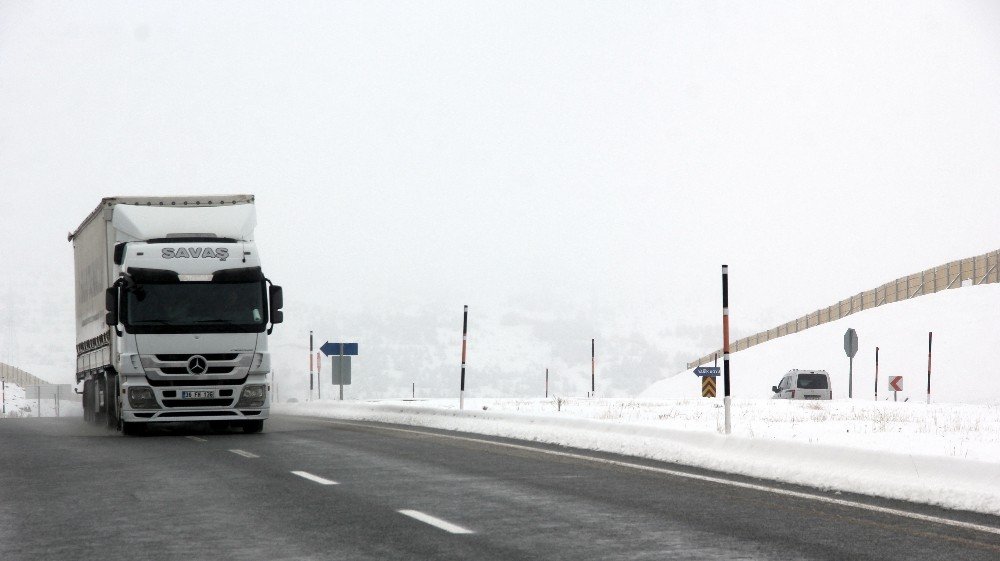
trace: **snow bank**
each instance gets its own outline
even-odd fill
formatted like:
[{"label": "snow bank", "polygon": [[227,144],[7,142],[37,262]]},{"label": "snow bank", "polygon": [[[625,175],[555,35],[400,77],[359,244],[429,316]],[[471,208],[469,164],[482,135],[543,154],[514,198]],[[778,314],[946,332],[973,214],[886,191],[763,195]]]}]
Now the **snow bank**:
[{"label": "snow bank", "polygon": [[466,399],[467,409],[459,412],[456,400],[357,402],[328,401],[275,405],[272,410],[278,413],[403,424],[505,437],[629,455],[820,488],[892,498],[1000,515],[1000,407],[867,403],[837,401],[824,403],[765,400],[734,400],[733,435],[720,434],[722,411],[719,400],[506,399]]}]

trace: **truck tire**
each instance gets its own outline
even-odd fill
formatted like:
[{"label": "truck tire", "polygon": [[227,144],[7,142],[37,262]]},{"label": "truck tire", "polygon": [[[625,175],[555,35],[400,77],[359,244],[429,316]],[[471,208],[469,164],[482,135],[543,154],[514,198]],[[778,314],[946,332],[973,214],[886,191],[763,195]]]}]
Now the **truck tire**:
[{"label": "truck tire", "polygon": [[93,405],[94,401],[91,392],[91,385],[90,381],[84,381],[82,398],[83,412],[85,422],[92,422],[94,418]]},{"label": "truck tire", "polygon": [[106,418],[108,428],[115,430],[119,430],[118,387],[118,380],[117,376],[109,376],[105,378],[105,398],[107,410],[107,414]]},{"label": "truck tire", "polygon": [[102,425],[106,422],[107,408],[107,400],[106,395],[104,400],[105,404],[103,408],[101,406],[101,397],[104,392],[104,383],[103,379],[95,379],[90,381],[91,390],[91,394],[93,398],[92,411],[92,421],[98,425]]},{"label": "truck tire", "polygon": [[254,433],[258,433],[262,431],[264,422],[263,420],[249,420],[247,421],[242,421],[241,425],[240,425],[244,433],[249,434]]}]

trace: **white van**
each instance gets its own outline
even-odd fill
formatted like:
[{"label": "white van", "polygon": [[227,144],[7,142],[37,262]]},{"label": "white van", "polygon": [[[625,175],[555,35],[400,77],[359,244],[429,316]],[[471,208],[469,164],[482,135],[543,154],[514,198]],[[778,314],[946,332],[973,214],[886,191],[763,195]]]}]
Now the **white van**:
[{"label": "white van", "polygon": [[803,399],[808,400],[812,399],[827,400],[832,400],[832,392],[829,374],[823,370],[790,370],[784,376],[778,385],[771,388],[774,393],[773,398],[778,399]]}]

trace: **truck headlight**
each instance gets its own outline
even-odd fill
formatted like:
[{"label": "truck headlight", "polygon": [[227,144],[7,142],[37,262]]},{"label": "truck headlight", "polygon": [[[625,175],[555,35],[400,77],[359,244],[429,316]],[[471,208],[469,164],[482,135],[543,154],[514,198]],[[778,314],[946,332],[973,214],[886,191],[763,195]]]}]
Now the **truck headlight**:
[{"label": "truck headlight", "polygon": [[130,387],[128,390],[128,399],[130,404],[133,409],[158,409],[159,407],[152,389],[148,387]]},{"label": "truck headlight", "polygon": [[241,396],[236,406],[239,407],[263,407],[264,405],[266,394],[266,390],[264,385],[248,385],[243,388]]}]

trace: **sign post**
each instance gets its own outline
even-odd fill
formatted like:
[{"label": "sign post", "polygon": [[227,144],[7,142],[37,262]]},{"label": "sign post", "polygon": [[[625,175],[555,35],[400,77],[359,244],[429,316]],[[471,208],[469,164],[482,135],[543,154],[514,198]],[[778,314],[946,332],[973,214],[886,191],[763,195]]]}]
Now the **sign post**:
[{"label": "sign post", "polygon": [[321,352],[330,357],[331,367],[331,383],[339,386],[339,400],[343,401],[343,385],[351,385],[351,356],[358,356],[358,343],[334,343],[326,342],[320,348]]},{"label": "sign post", "polygon": [[850,361],[849,368],[849,398],[853,398],[853,359],[857,352],[858,348],[858,337],[856,331],[852,328],[848,328],[844,335],[844,349]]},{"label": "sign post", "polygon": [[720,369],[717,367],[699,367],[694,370],[694,374],[702,378],[702,397],[716,397],[716,378],[720,373]]},{"label": "sign post", "polygon": [[898,400],[898,392],[903,390],[903,376],[889,376],[889,390],[894,392],[894,402]]}]

